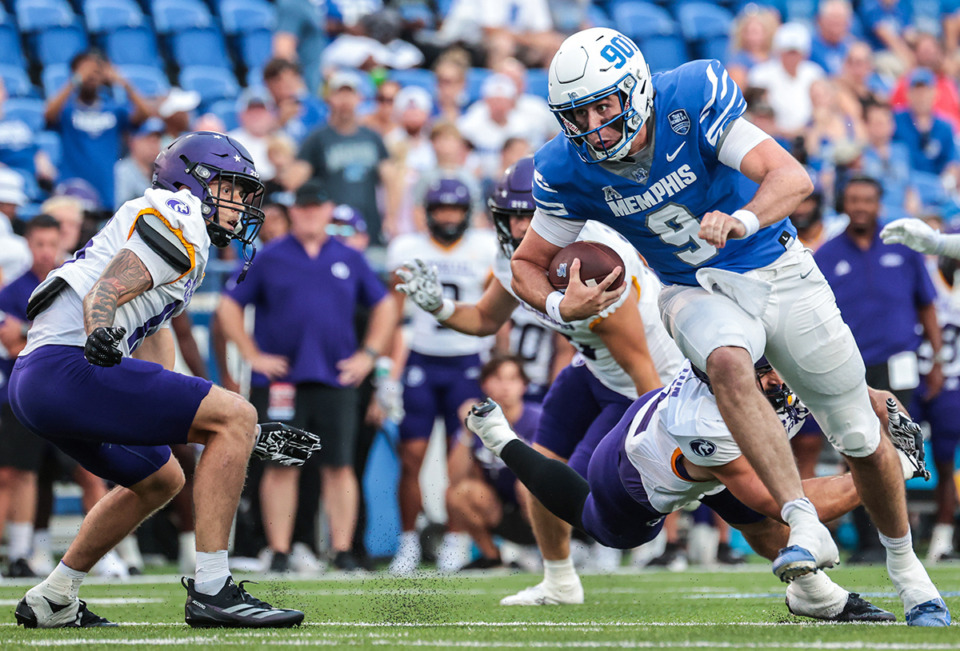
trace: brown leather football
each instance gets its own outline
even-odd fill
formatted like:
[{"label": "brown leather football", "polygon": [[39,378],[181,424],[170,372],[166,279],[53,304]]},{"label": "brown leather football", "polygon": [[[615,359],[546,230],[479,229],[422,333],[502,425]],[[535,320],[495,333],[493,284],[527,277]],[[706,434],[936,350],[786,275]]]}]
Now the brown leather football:
[{"label": "brown leather football", "polygon": [[612,248],[602,243],[590,241],[577,241],[560,250],[551,261],[549,271],[549,279],[552,286],[558,290],[565,290],[569,282],[571,266],[575,258],[580,260],[580,279],[586,285],[592,287],[599,283],[617,267],[621,268],[620,273],[608,289],[612,290],[618,288],[624,284],[624,264],[618,253]]}]

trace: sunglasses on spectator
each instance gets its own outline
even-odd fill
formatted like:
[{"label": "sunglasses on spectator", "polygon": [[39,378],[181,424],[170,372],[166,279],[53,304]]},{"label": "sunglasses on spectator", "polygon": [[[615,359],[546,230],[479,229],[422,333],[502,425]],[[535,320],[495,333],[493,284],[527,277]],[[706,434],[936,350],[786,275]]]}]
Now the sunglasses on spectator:
[{"label": "sunglasses on spectator", "polygon": [[375,98],[377,102],[386,103],[393,103],[396,96],[387,96],[378,94]]},{"label": "sunglasses on spectator", "polygon": [[335,237],[350,237],[356,234],[357,230],[353,226],[347,225],[329,224],[325,230],[327,235]]}]

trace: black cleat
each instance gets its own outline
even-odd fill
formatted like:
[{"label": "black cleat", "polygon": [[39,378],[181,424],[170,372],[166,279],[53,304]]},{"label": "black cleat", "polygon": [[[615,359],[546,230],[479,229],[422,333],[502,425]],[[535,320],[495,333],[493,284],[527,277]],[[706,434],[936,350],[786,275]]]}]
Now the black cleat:
[{"label": "black cleat", "polygon": [[246,581],[241,581],[239,585],[234,582],[232,577],[228,577],[224,586],[215,596],[196,592],[193,579],[182,579],[181,582],[189,594],[185,606],[185,622],[192,627],[280,628],[292,627],[300,624],[304,618],[304,613],[297,610],[274,608],[269,604],[252,596],[244,590],[243,585]]},{"label": "black cleat", "polygon": [[333,566],[337,569],[344,572],[356,572],[362,569],[352,552],[353,551],[346,550],[337,552],[333,560]]},{"label": "black cleat", "polygon": [[787,606],[791,613],[797,615],[811,617],[825,621],[848,622],[889,622],[896,621],[896,616],[892,613],[884,610],[861,598],[858,593],[849,593],[847,601],[840,613],[831,617],[821,617],[794,612],[787,599]]},{"label": "black cleat", "polygon": [[18,558],[18,559],[11,561],[8,570],[7,576],[11,578],[36,578],[37,576],[30,566],[28,562],[25,558]]},{"label": "black cleat", "polygon": [[30,629],[36,628],[109,627],[116,627],[117,624],[95,614],[88,609],[86,603],[82,600],[78,600],[74,603],[65,605],[57,604],[44,597],[38,597],[43,600],[35,609],[28,602],[28,597],[24,597],[18,604],[14,614],[18,624]]}]

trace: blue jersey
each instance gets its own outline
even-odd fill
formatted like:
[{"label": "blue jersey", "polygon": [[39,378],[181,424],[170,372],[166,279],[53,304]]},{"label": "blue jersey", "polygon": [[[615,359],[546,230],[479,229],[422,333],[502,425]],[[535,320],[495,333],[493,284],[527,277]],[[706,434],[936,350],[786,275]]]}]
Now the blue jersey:
[{"label": "blue jersey", "polygon": [[758,185],[718,160],[718,151],[725,130],[747,108],[741,92],[717,60],[691,62],[652,78],[654,92],[653,111],[647,123],[653,125],[654,150],[650,172],[628,180],[598,164],[585,164],[565,135],[558,135],[536,153],[533,194],[539,210],[548,217],[601,221],[623,234],[666,283],[696,285],[695,272],[700,267],[717,267],[740,273],[768,265],[784,253],[786,247],[796,236],[795,228],[786,218],[745,239],[728,241],[720,250],[698,237],[701,217],[714,209],[733,214],[752,199]]}]

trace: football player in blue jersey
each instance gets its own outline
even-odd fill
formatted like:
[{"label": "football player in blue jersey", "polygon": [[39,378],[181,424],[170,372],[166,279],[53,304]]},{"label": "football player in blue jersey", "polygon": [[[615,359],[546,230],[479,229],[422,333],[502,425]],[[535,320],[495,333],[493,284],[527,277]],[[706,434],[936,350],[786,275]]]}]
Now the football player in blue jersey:
[{"label": "football player in blue jersey", "polygon": [[626,236],[667,284],[659,299],[662,320],[686,357],[713,381],[721,413],[738,444],[776,501],[791,530],[788,543],[774,562],[774,573],[785,581],[839,562],[838,549],[804,493],[793,458],[773,410],[750,379],[752,363],[764,354],[815,415],[834,447],[846,457],[859,490],[886,547],[888,572],[900,595],[910,625],[942,626],[949,623],[949,611],[913,550],[903,487],[893,446],[880,435],[880,425],[869,403],[863,361],[836,305],[832,291],[786,218],[814,188],[803,167],[763,131],[742,118],[746,101],[719,61],[694,61],[653,77],[638,47],[627,37],[612,29],[593,28],[568,37],[554,58],[549,69],[549,103],[563,131],[537,152],[534,194],[538,208],[527,234],[512,260],[514,288],[523,300],[563,322],[586,317],[616,300],[620,292],[608,290],[619,269],[593,288],[579,282],[579,263],[571,266],[572,283],[565,293],[553,292],[545,273],[555,253],[574,241],[587,218],[604,222]]}]

